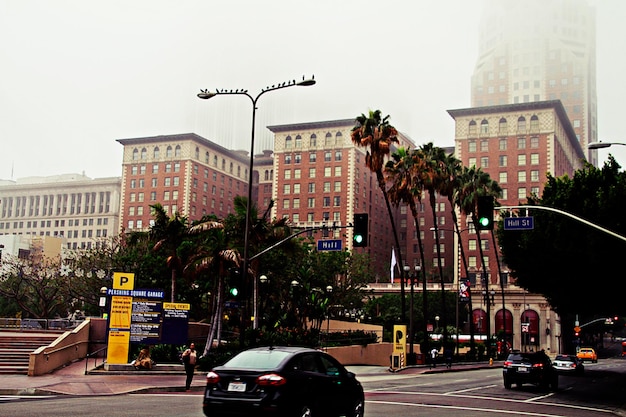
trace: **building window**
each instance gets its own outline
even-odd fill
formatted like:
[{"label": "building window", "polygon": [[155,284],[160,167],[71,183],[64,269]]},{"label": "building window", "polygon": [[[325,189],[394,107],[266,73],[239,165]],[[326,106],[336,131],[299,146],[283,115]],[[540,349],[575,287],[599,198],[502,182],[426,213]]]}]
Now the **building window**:
[{"label": "building window", "polygon": [[315,163],[316,161],[316,153],[313,152],[309,154],[309,162],[311,163]]},{"label": "building window", "polygon": [[519,154],[518,157],[517,165],[520,166],[525,166],[526,164],[526,154]]},{"label": "building window", "polygon": [[317,136],[314,134],[313,133],[310,137],[309,143],[309,147],[312,148],[316,148],[317,146]]},{"label": "building window", "polygon": [[539,163],[539,154],[537,153],[532,153],[530,157],[531,165],[538,165]]},{"label": "building window", "polygon": [[293,201],[293,208],[295,209],[299,209],[300,207],[300,199],[298,198],[294,198]]},{"label": "building window", "polygon": [[307,207],[310,208],[315,208],[315,198],[313,197],[309,197],[307,200]]},{"label": "building window", "polygon": [[316,176],[316,168],[309,168],[309,178],[315,178]]},{"label": "building window", "polygon": [[526,182],[526,171],[518,171],[518,182],[523,183],[521,182]]},{"label": "building window", "polygon": [[284,163],[287,165],[291,164],[292,157],[291,154],[285,154],[284,159]]},{"label": "building window", "polygon": [[489,131],[489,125],[487,120],[485,119],[484,118],[481,122],[481,127],[480,132],[481,130],[481,135],[488,135]]},{"label": "building window", "polygon": [[500,155],[499,158],[499,166],[502,167],[506,167],[508,162],[508,156],[506,155]]},{"label": "building window", "polygon": [[334,186],[334,191],[337,192],[341,192],[342,184],[342,182],[340,181],[335,181]]},{"label": "building window", "polygon": [[301,169],[297,168],[299,169],[294,169],[294,179],[300,179],[301,177]]},{"label": "building window", "polygon": [[469,122],[468,133],[470,137],[475,137],[477,133],[477,126],[476,121],[473,120]]},{"label": "building window", "polygon": [[297,149],[301,149],[302,147],[302,137],[299,135],[297,135],[295,139],[295,148]]},{"label": "building window", "polygon": [[291,192],[291,185],[289,184],[284,184],[283,187],[283,194],[290,194]]},{"label": "building window", "polygon": [[522,200],[527,198],[527,193],[526,188],[522,187],[518,188],[518,199]]},{"label": "building window", "polygon": [[489,158],[486,156],[482,157],[481,158],[481,167],[484,168],[488,168],[489,166]]},{"label": "building window", "polygon": [[342,167],[340,166],[336,166],[334,169],[334,176],[337,177],[341,177],[342,175]]},{"label": "building window", "polygon": [[291,179],[291,170],[289,169],[285,169],[284,172],[284,179],[287,180]]},{"label": "building window", "polygon": [[506,138],[503,138],[499,139],[499,150],[502,151],[506,151],[507,149],[507,140]]},{"label": "building window", "polygon": [[324,170],[324,177],[331,177],[332,171],[332,167],[325,167]]},{"label": "building window", "polygon": [[525,149],[526,147],[526,138],[522,137],[519,137],[517,140],[517,148],[520,149]]},{"label": "building window", "polygon": [[539,137],[531,137],[530,140],[530,147],[534,149],[537,149],[539,146]]},{"label": "building window", "polygon": [[501,184],[503,184],[507,183],[508,175],[508,173],[506,172],[500,172],[499,174],[499,178],[498,182]]},{"label": "building window", "polygon": [[531,181],[535,182],[539,181],[539,171],[537,170],[532,170],[530,171],[531,177]]},{"label": "building window", "polygon": [[488,150],[489,141],[485,139],[482,139],[480,143],[480,150],[483,152],[487,152]]},{"label": "building window", "polygon": [[526,119],[522,116],[518,118],[517,128],[517,132],[520,133],[525,133],[526,131]]},{"label": "building window", "polygon": [[539,120],[538,116],[534,115],[533,115],[530,120],[530,129],[531,133],[535,133],[539,131]]},{"label": "building window", "polygon": [[323,196],[323,207],[330,207],[330,204],[331,200],[329,196],[325,196],[324,198]]},{"label": "building window", "polygon": [[293,145],[293,141],[291,136],[287,136],[285,139],[285,149],[292,149]]},{"label": "building window", "polygon": [[478,160],[474,157],[470,157],[472,158],[469,158],[468,163],[469,167],[475,167],[476,165],[476,161]]},{"label": "building window", "polygon": [[477,149],[476,142],[475,140],[471,140],[469,141],[468,142],[468,152],[476,152]]}]

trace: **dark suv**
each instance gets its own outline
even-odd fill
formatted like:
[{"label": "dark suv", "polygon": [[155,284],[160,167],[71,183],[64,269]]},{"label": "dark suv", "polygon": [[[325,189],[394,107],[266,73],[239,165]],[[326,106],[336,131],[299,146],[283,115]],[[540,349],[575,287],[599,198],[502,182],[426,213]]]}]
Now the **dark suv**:
[{"label": "dark suv", "polygon": [[504,363],[503,370],[503,380],[505,388],[509,390],[514,383],[518,387],[525,383],[537,385],[546,390],[550,388],[554,390],[558,390],[558,375],[549,358],[544,351],[526,353],[515,351],[508,356]]}]

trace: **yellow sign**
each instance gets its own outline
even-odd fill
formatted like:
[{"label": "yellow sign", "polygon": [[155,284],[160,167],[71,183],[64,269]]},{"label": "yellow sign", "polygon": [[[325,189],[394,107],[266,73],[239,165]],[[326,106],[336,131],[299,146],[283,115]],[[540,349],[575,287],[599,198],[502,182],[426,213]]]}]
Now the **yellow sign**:
[{"label": "yellow sign", "polygon": [[394,325],[393,330],[393,354],[403,354],[406,352],[407,336],[406,338],[407,330],[407,325]]},{"label": "yellow sign", "polygon": [[134,280],[135,274],[133,273],[114,272],[113,277],[113,289],[128,290],[134,290]]},{"label": "yellow sign", "polygon": [[176,303],[164,302],[163,305],[163,309],[168,310],[190,310],[190,304],[188,303]]},{"label": "yellow sign", "polygon": [[111,330],[109,332],[107,344],[108,345],[107,354],[107,363],[112,364],[124,364],[128,363],[128,357],[130,337],[130,330],[122,331],[117,331]]},{"label": "yellow sign", "polygon": [[109,328],[112,329],[130,329],[131,325],[132,307],[132,297],[118,296],[111,297],[110,317]]}]

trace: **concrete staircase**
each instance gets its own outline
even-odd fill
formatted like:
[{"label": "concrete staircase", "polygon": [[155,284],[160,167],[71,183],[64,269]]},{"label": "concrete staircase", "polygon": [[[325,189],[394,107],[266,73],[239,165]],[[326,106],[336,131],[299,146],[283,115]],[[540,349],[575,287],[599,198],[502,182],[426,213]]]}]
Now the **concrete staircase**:
[{"label": "concrete staircase", "polygon": [[59,337],[59,333],[27,333],[29,332],[19,333],[18,332],[7,334],[0,334],[0,374],[28,374],[29,354],[42,346],[47,346]]}]

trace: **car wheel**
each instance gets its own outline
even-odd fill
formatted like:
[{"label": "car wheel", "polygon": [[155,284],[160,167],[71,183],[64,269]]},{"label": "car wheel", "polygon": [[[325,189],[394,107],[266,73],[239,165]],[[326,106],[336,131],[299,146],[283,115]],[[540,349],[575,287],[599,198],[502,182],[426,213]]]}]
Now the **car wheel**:
[{"label": "car wheel", "polygon": [[360,399],[353,407],[351,416],[354,417],[364,417],[364,402]]},{"label": "car wheel", "polygon": [[297,416],[302,417],[309,417],[313,416],[312,409],[311,407],[307,405],[304,405],[298,409],[300,410],[299,412],[297,415]]},{"label": "car wheel", "polygon": [[504,381],[504,385],[505,389],[511,389],[512,387],[512,386],[511,382],[507,379],[505,377]]}]

